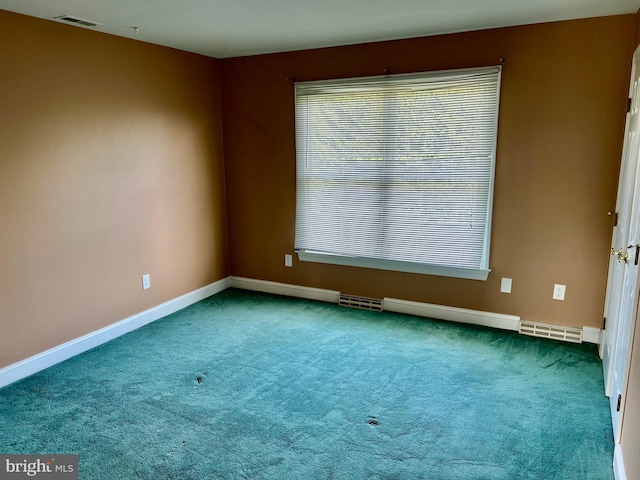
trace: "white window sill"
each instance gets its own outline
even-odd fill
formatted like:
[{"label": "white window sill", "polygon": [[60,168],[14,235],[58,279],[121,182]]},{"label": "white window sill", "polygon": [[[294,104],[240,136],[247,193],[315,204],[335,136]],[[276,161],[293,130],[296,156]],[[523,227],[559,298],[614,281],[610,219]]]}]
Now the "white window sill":
[{"label": "white window sill", "polygon": [[361,257],[352,257],[305,251],[297,251],[298,257],[300,261],[370,268],[384,270],[423,274],[468,279],[486,281],[491,270],[489,269],[477,269],[448,267],[389,260],[373,259]]}]

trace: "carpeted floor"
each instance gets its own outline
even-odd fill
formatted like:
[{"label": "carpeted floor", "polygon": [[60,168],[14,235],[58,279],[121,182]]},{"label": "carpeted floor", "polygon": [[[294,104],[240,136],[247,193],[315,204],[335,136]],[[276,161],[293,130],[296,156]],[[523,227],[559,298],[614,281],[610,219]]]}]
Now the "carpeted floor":
[{"label": "carpeted floor", "polygon": [[322,303],[229,289],[145,327],[0,390],[0,453],[78,453],[80,479],[293,479],[382,479],[389,480],[542,479],[613,480],[611,423],[596,347],[531,338],[513,333],[415,318],[398,314],[365,312]]}]

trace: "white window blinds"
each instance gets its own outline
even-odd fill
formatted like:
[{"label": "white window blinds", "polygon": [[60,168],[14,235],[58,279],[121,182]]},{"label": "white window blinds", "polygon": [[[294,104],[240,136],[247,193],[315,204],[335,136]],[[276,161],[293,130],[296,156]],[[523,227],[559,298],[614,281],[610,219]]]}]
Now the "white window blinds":
[{"label": "white window blinds", "polygon": [[500,78],[501,67],[330,81],[296,83],[297,196],[295,246],[301,259],[306,260],[479,279],[487,279]]}]

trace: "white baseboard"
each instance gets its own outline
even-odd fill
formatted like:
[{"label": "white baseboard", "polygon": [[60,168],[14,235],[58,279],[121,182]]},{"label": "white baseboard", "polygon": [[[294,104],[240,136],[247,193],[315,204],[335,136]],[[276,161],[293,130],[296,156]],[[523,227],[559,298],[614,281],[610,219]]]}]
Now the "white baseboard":
[{"label": "white baseboard", "polygon": [[[424,303],[384,297],[383,310],[388,311],[462,323],[485,326],[504,330],[519,331],[520,317],[516,316]],[[230,286],[235,288],[270,293],[287,296],[337,303],[340,295],[339,291],[302,286],[249,278],[231,276],[230,281]],[[592,327],[583,327],[583,342],[599,343],[600,335],[600,330]]]},{"label": "white baseboard", "polygon": [[613,465],[614,471],[614,476],[615,480],[626,480],[626,475],[625,471],[621,447],[619,444],[615,446]]},{"label": "white baseboard", "polygon": [[601,333],[602,333],[601,329],[593,327],[584,326],[582,329],[584,334],[582,336],[583,342],[596,344],[600,346]]},{"label": "white baseboard", "polygon": [[425,303],[389,298],[384,298],[383,306],[384,310],[456,322],[490,327],[507,330],[518,331],[519,325],[520,317],[516,316],[493,313]]},{"label": "white baseboard", "polygon": [[[339,302],[339,291],[231,276],[166,302],[150,309],[88,334],[65,343],[16,363],[0,369],[0,388],[97,346],[224,290],[230,287],[334,303]],[[383,309],[388,311],[462,323],[478,325],[518,332],[520,317],[495,313],[389,298],[384,298]],[[583,341],[600,344],[601,330],[593,327],[583,327]]]},{"label": "white baseboard", "polygon": [[85,335],[72,340],[35,355],[26,359],[0,369],[0,388],[93,348],[188,306],[228,288],[230,281],[228,277],[183,295],[152,308]]},{"label": "white baseboard", "polygon": [[252,279],[243,277],[236,277],[232,276],[230,279],[230,286],[234,288],[263,292],[281,295],[322,301],[332,303],[337,303],[339,298],[339,292],[338,291],[309,287],[295,285],[269,281]]}]

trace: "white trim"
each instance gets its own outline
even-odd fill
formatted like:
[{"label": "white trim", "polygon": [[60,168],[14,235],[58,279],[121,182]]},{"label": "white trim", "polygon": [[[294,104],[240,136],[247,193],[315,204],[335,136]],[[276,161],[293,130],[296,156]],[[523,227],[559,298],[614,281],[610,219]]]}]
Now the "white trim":
[{"label": "white trim", "polygon": [[585,326],[581,329],[583,330],[582,338],[583,342],[596,344],[600,347],[602,330],[598,328]]},{"label": "white trim", "polygon": [[437,319],[469,324],[478,325],[507,330],[518,331],[520,318],[521,317],[453,307],[389,298],[384,298],[383,306],[384,310],[415,315]]},{"label": "white trim", "polygon": [[338,303],[340,292],[332,290],[301,286],[276,282],[231,276],[230,279],[230,286],[234,288],[263,292],[287,296],[316,300],[333,303]]},{"label": "white trim", "polygon": [[302,250],[297,250],[296,252],[300,261],[367,268],[383,270],[423,274],[466,279],[486,281],[491,269],[450,267],[391,260],[360,257],[354,257]]},{"label": "white trim", "polygon": [[[383,302],[383,311],[402,313],[466,324],[471,324],[512,331],[519,331],[520,317],[516,316],[426,303],[384,297]],[[340,292],[332,290],[301,286],[290,284],[232,276],[230,280],[230,287],[288,296],[322,301],[332,303],[338,303]],[[591,327],[584,327],[583,336],[584,341],[591,342],[599,337],[599,329]],[[584,340],[585,331],[587,336]]]},{"label": "white trim", "polygon": [[626,480],[626,476],[623,459],[621,447],[618,443],[615,447],[613,465],[614,472],[614,476],[615,480]]},{"label": "white trim", "polygon": [[[103,328],[82,336],[18,362],[0,369],[0,388],[102,344],[231,287],[236,288],[334,303],[338,303],[340,295],[339,291],[234,276],[230,276]],[[519,329],[520,317],[515,316],[384,297],[383,310],[437,319],[514,331]],[[593,343],[599,343],[601,330],[593,327],[583,327],[583,341]]]},{"label": "white trim", "polygon": [[229,277],[218,281],[161,304],[95,331],[67,342],[8,366],[0,369],[0,388],[61,362],[67,359],[91,349],[156,320],[168,315],[228,288],[230,283]]}]

